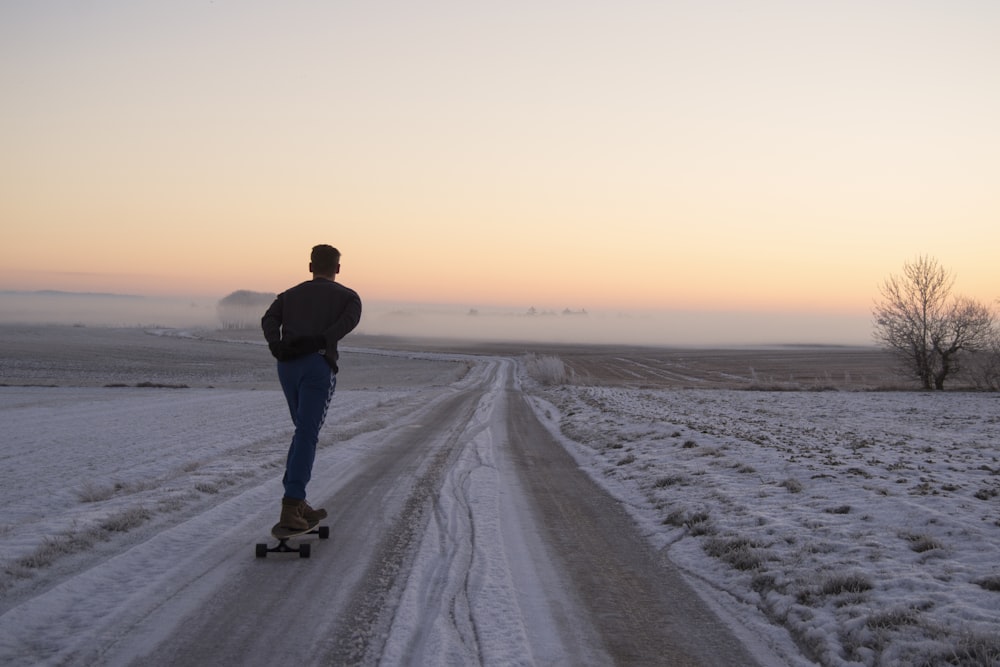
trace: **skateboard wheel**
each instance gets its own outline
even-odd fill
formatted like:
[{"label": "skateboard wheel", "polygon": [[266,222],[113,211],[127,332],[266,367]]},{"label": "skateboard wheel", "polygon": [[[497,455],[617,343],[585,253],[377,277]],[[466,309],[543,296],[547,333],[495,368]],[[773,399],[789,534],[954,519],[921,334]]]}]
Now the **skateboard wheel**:
[{"label": "skateboard wheel", "polygon": [[328,526],[320,526],[318,530],[318,535],[320,539],[328,539],[330,534],[330,530]]},{"label": "skateboard wheel", "polygon": [[300,558],[309,558],[311,554],[309,553],[311,552],[310,545],[308,543],[300,545],[299,550]]},{"label": "skateboard wheel", "polygon": [[257,558],[265,558],[268,552],[268,548],[266,544],[257,543],[255,553]]}]

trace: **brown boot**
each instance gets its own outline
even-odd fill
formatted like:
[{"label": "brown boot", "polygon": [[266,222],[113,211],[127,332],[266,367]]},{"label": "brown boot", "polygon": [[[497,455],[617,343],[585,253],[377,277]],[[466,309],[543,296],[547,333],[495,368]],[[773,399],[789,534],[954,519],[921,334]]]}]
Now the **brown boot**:
[{"label": "brown boot", "polygon": [[306,506],[305,501],[301,499],[283,498],[280,518],[278,523],[284,528],[291,530],[309,530],[310,524],[303,515],[303,511]]},{"label": "brown boot", "polygon": [[321,520],[327,517],[327,512],[324,508],[314,509],[304,500],[302,500],[303,506],[302,515],[305,520],[311,525],[317,524]]}]

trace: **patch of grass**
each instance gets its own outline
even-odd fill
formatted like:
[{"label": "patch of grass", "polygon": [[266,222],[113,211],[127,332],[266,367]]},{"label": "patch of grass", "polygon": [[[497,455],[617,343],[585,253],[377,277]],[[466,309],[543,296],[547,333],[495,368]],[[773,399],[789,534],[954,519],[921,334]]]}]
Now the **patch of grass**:
[{"label": "patch of grass", "polygon": [[100,528],[105,531],[110,532],[127,532],[141,525],[152,517],[152,513],[144,508],[137,507],[122,511],[108,517],[100,523]]},{"label": "patch of grass", "polygon": [[820,586],[820,592],[824,595],[837,595],[845,593],[862,593],[873,589],[874,585],[870,579],[863,573],[844,573],[833,575],[824,580]]},{"label": "patch of grass", "polygon": [[684,526],[686,522],[686,513],[682,510],[673,510],[663,519],[662,524],[678,527]]},{"label": "patch of grass", "polygon": [[910,543],[910,549],[917,553],[922,553],[937,549],[943,549],[944,545],[933,537],[925,534],[920,535],[914,534],[910,534],[901,536]]},{"label": "patch of grass", "polygon": [[630,464],[636,462],[636,457],[632,454],[628,454],[619,460],[616,464],[617,466],[621,466]]},{"label": "patch of grass", "polygon": [[688,517],[685,523],[689,531],[692,536],[709,535],[714,534],[716,530],[710,519],[708,512],[697,512]]},{"label": "patch of grass", "polygon": [[686,439],[682,445],[682,448],[687,449],[692,449],[698,447],[698,445],[696,441],[692,439]]},{"label": "patch of grass", "polygon": [[715,526],[709,521],[699,522],[693,523],[688,526],[690,535],[694,537],[706,535],[713,535],[717,532]]},{"label": "patch of grass", "polygon": [[736,569],[742,571],[755,570],[760,568],[766,560],[765,555],[759,544],[747,538],[741,537],[728,538],[719,537],[708,539],[702,547],[708,555],[719,559]]},{"label": "patch of grass", "polygon": [[751,582],[751,589],[761,594],[778,589],[777,579],[773,573],[761,573],[754,576]]},{"label": "patch of grass", "polygon": [[185,499],[181,497],[175,497],[161,500],[157,504],[157,512],[162,513],[170,513],[178,511],[185,507],[187,503]]},{"label": "patch of grass", "polygon": [[72,531],[53,537],[46,537],[40,545],[33,552],[14,561],[11,567],[7,568],[7,573],[23,578],[30,576],[29,571],[43,568],[49,566],[61,557],[88,550],[101,538],[101,532],[98,528],[82,531]]},{"label": "patch of grass", "polygon": [[542,385],[551,386],[564,384],[573,377],[572,371],[567,369],[562,359],[556,356],[541,356],[533,354],[527,354],[524,359],[523,363],[528,374]]},{"label": "patch of grass", "polygon": [[112,498],[116,492],[116,486],[112,485],[99,485],[88,480],[81,488],[77,490],[77,496],[81,503],[94,503],[103,501]]},{"label": "patch of grass", "polygon": [[152,513],[144,508],[138,507],[119,512],[107,517],[97,525],[84,529],[67,531],[54,537],[46,537],[43,541],[33,552],[10,563],[4,570],[6,574],[15,578],[29,578],[32,571],[50,566],[59,558],[89,550],[98,542],[108,539],[108,534],[127,532],[139,526],[152,517]]},{"label": "patch of grass", "polygon": [[902,608],[898,609],[892,609],[873,614],[866,619],[866,626],[871,629],[880,632],[892,631],[904,626],[915,625],[919,622],[919,614],[918,610],[911,608]]},{"label": "patch of grass", "polygon": [[831,514],[847,514],[851,512],[851,506],[847,505],[843,505],[839,506],[825,509],[824,512]]},{"label": "patch of grass", "polygon": [[975,498],[986,501],[991,499],[1000,495],[1000,489],[993,487],[995,488],[986,488],[978,490],[974,495]]},{"label": "patch of grass", "polygon": [[152,481],[128,482],[116,482],[112,484],[103,485],[95,483],[91,481],[87,481],[77,492],[77,496],[80,501],[86,503],[92,503],[99,502],[110,499],[116,495],[139,493],[155,487],[156,483]]},{"label": "patch of grass", "polygon": [[918,667],[936,667],[944,665],[949,665],[965,667],[992,667],[1000,665],[1000,638],[995,636],[977,635],[971,635],[960,637],[952,648],[940,651],[918,663]]},{"label": "patch of grass", "polygon": [[654,488],[664,488],[670,486],[681,485],[685,485],[689,483],[687,477],[682,475],[671,475],[658,478],[654,484]]},{"label": "patch of grass", "polygon": [[790,493],[796,494],[802,492],[804,487],[801,482],[793,478],[789,478],[781,482],[779,485],[784,488]]},{"label": "patch of grass", "polygon": [[975,583],[986,590],[994,592],[1000,592],[1000,575],[992,575],[975,581]]},{"label": "patch of grass", "polygon": [[711,523],[709,514],[706,512],[697,512],[689,513],[683,510],[673,510],[663,520],[661,524],[687,528],[692,536],[712,534],[716,531]]}]

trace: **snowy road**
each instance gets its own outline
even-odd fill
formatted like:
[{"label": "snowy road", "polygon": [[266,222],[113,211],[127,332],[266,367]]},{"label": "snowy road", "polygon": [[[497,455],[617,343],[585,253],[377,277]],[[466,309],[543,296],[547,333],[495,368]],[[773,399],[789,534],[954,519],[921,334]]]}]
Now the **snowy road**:
[{"label": "snowy road", "polygon": [[[219,502],[195,503],[193,514],[123,542],[120,552],[88,557],[87,566],[7,609],[0,619],[0,662],[55,664],[376,664],[457,665],[752,664],[756,662],[664,559],[652,552],[622,508],[597,487],[539,422],[517,387],[512,360],[481,357],[461,381],[398,395],[382,394],[378,405],[364,404],[369,395],[337,396],[329,427],[337,442],[319,451],[309,500],[330,510],[331,540],[315,542],[310,560],[283,553],[256,560],[252,550],[274,520],[280,490],[278,469],[219,493]],[[204,470],[234,457],[245,462],[284,437],[288,426],[275,420],[276,392],[216,392],[214,402],[200,410],[199,436],[216,443],[215,454],[202,453]],[[120,434],[151,404],[140,397],[117,402]],[[194,393],[167,393],[156,398],[158,409],[181,418]],[[225,442],[237,411],[259,442]],[[196,469],[172,457],[166,427],[156,469]],[[167,475],[135,486],[134,493],[165,492]]]}]

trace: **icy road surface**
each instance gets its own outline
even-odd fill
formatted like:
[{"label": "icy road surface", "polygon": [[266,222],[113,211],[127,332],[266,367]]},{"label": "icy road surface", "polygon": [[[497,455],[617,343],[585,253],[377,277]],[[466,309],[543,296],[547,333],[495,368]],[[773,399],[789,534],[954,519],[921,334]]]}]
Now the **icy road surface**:
[{"label": "icy road surface", "polygon": [[[266,540],[281,497],[279,456],[291,431],[282,397],[277,391],[0,387],[6,435],[20,444],[4,448],[4,560],[9,563],[5,587],[16,594],[0,608],[0,662],[5,664],[126,665],[222,664],[495,665],[752,665],[758,661],[643,538],[626,512],[586,475],[536,418],[519,389],[510,359],[478,357],[459,381],[408,391],[344,391],[336,395],[309,489],[311,503],[330,510],[331,539],[313,542],[310,560],[286,553],[254,558],[254,543]],[[33,589],[13,575],[69,536],[86,544],[54,561]],[[138,527],[118,534],[114,524],[132,519]]]}]

